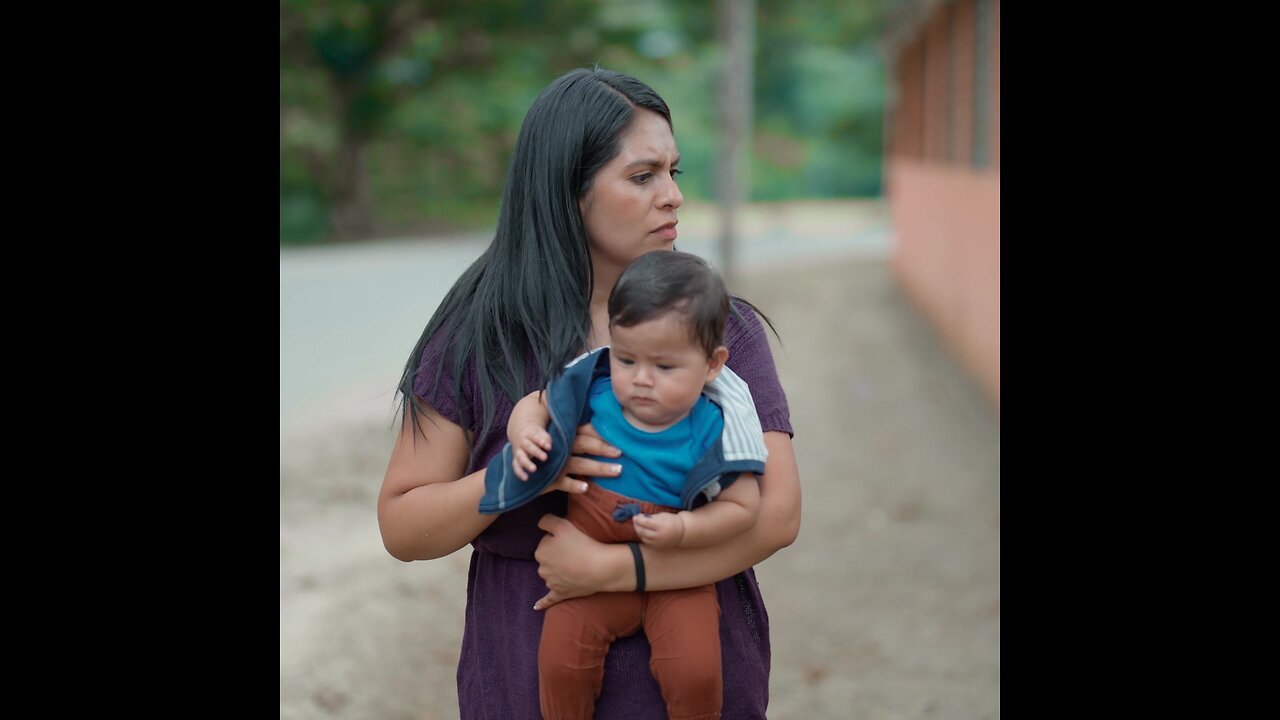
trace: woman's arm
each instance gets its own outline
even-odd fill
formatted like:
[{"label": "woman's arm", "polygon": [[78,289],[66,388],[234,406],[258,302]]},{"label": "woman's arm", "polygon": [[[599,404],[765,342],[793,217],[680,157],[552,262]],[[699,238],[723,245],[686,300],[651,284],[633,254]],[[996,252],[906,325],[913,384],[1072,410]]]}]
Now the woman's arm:
[{"label": "woman's arm", "polygon": [[391,555],[403,561],[432,559],[445,556],[466,545],[492,523],[497,516],[478,513],[478,505],[484,491],[484,470],[463,476],[468,457],[468,448],[465,432],[459,425],[433,411],[430,418],[420,412],[417,434],[406,416],[394,445],[378,498],[378,521],[384,545]]},{"label": "woman's arm", "polygon": [[[783,432],[767,432],[764,437],[769,454],[764,474],[760,479],[760,500],[758,521],[746,532],[726,542],[709,547],[659,549],[643,547],[647,590],[663,590],[693,587],[719,581],[762,562],[778,550],[793,543],[799,533],[801,500],[798,469],[790,436]],[[562,600],[605,591],[630,591],[635,589],[634,563],[630,550],[623,544],[606,544],[591,539],[566,520],[554,515],[544,515],[538,526],[547,532],[535,554],[541,575],[551,591],[535,604],[535,609],[544,609]]]},{"label": "woman's arm", "polygon": [[[457,424],[433,412],[430,418],[419,412],[419,430],[416,437],[411,423],[405,420],[392,451],[377,503],[379,525],[385,548],[392,556],[403,561],[424,560],[446,556],[471,542],[495,520],[497,515],[481,514],[478,509],[484,490],[484,469],[464,476],[469,451],[464,430]],[[569,476],[596,477],[613,477],[617,475],[614,465],[582,457],[571,457],[562,473],[545,491],[586,492],[586,483]],[[606,443],[592,429],[578,432],[572,452],[616,457],[619,451]]]}]

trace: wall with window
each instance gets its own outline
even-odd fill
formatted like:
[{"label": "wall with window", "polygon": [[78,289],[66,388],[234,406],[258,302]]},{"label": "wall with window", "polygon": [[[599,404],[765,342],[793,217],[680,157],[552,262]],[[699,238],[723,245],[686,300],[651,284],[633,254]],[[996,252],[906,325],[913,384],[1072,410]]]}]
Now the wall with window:
[{"label": "wall with window", "polygon": [[886,36],[890,90],[886,113],[885,193],[894,226],[895,244],[892,265],[896,279],[986,391],[998,413],[1000,377],[999,186],[1000,153],[999,56],[999,0],[922,0],[905,4],[891,20]]}]

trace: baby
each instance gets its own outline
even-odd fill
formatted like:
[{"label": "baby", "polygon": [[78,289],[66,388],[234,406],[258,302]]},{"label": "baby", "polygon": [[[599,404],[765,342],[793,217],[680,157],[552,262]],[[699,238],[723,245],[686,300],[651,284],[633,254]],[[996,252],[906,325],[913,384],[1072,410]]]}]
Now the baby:
[{"label": "baby", "polygon": [[603,593],[562,601],[547,610],[541,635],[539,661],[541,710],[546,718],[591,718],[602,685],[605,655],[613,640],[644,630],[651,646],[651,666],[672,717],[699,716],[718,717],[722,702],[719,607],[714,585],[644,593],[642,543],[656,548],[712,546],[743,533],[755,523],[759,502],[757,475],[763,473],[766,456],[760,424],[746,384],[724,365],[729,353],[721,341],[731,302],[721,279],[701,257],[674,251],[655,251],[637,258],[624,270],[608,300],[611,345],[580,356],[549,382],[546,392],[531,393],[516,404],[508,423],[509,443],[488,467],[480,512],[503,512],[535,498],[562,471],[578,425],[589,421],[605,441],[622,451],[621,458],[597,458],[622,465],[619,477],[595,479],[584,494],[570,494],[567,518],[597,541],[630,543],[637,565],[637,592]]}]

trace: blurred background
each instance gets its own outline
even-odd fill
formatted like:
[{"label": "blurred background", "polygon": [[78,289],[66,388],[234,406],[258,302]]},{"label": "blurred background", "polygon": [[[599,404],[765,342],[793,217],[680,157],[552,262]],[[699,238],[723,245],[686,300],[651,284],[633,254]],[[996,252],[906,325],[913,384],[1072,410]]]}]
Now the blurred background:
[{"label": "blurred background", "polygon": [[281,510],[281,717],[457,718],[454,682],[470,549],[439,560],[403,565],[381,547],[373,504],[392,443],[396,381],[414,342],[449,286],[491,238],[507,161],[528,104],[550,81],[572,68],[596,65],[636,76],[657,90],[671,108],[683,167],[679,249],[707,257],[778,326],[774,357],[790,400],[805,501],[801,539],[756,568],[774,628],[770,717],[999,717],[999,0],[716,0],[500,0],[494,1],[282,0],[280,24]]},{"label": "blurred background", "polygon": [[[670,0],[435,0],[283,0],[281,4],[280,238],[287,245],[489,227],[493,223],[506,165],[525,112],[538,92],[566,70],[596,64],[630,73],[656,88],[672,108],[683,163],[682,189],[690,200],[713,199],[720,120],[715,97],[725,56],[722,8],[714,3]],[[877,44],[891,0],[756,1],[751,17],[755,46],[749,199],[763,201],[805,198],[874,197],[881,194],[885,62]]]}]

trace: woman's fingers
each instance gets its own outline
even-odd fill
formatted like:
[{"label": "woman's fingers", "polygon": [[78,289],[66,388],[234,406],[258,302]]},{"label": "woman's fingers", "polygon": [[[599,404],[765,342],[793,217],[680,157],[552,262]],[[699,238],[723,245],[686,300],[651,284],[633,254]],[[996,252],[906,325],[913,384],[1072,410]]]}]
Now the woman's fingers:
[{"label": "woman's fingers", "polygon": [[542,494],[558,490],[570,493],[578,494],[585,493],[588,488],[587,482],[570,477],[566,475],[561,475],[544,490]]},{"label": "woman's fingers", "polygon": [[621,472],[621,465],[614,463],[574,456],[569,458],[562,473],[571,475],[610,478],[618,476]]},{"label": "woman's fingers", "polygon": [[[585,493],[588,487],[584,479],[618,477],[622,472],[621,464],[580,456],[579,453],[606,457],[618,457],[622,453],[602,439],[593,427],[589,423],[580,425],[571,450],[573,454],[567,459],[558,477],[543,492],[559,491],[574,493]],[[548,433],[545,437],[534,435],[527,437],[513,453],[513,462],[517,476],[523,480],[528,478],[522,471],[533,472],[538,468],[535,459],[544,461],[549,457],[540,445],[544,441],[545,449],[550,449],[551,439]]]},{"label": "woman's fingers", "polygon": [[552,591],[547,593],[544,597],[538,600],[534,605],[534,610],[537,611],[545,610],[550,607],[558,603],[562,599],[556,592]]},{"label": "woman's fingers", "polygon": [[539,564],[538,573],[547,585],[549,593],[535,604],[535,609],[545,609],[562,600],[594,593],[600,588],[600,583],[593,570],[597,564],[589,561],[591,557],[599,557],[596,551],[608,547],[592,539],[566,519],[552,514],[546,514],[538,521],[538,527],[548,534],[541,539],[535,553],[535,559]]},{"label": "woman's fingers", "polygon": [[579,426],[574,440],[572,454],[589,454],[608,457],[617,457],[622,454],[618,449],[605,442],[591,424],[587,423]]},{"label": "woman's fingers", "polygon": [[556,531],[563,527],[568,522],[565,518],[552,514],[543,514],[537,523],[537,527],[545,532],[554,535]]}]

